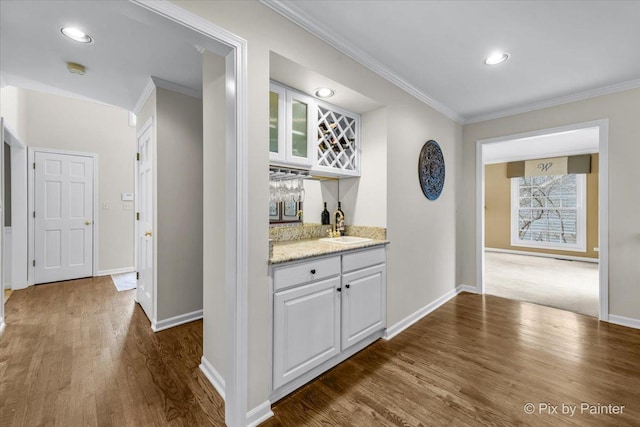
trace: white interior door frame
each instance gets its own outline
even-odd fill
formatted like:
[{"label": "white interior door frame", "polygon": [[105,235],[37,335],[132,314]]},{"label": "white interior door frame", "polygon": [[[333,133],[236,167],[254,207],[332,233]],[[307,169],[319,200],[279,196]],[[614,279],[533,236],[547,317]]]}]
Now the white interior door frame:
[{"label": "white interior door frame", "polygon": [[[155,129],[152,129],[151,147],[153,167],[152,172],[152,191],[153,209],[152,230],[153,236],[157,236],[157,169],[156,165],[157,155],[157,149]],[[157,238],[153,237],[153,274],[151,288],[152,286],[152,313],[147,313],[154,329],[156,323],[157,303]],[[140,212],[139,179],[140,166],[139,162],[134,160],[135,165],[134,169],[135,175],[135,182],[134,187],[135,195],[134,199],[135,213]],[[139,254],[138,237],[140,230],[140,221],[134,220],[134,258],[135,271],[139,272]],[[138,149],[138,142],[140,137],[150,128],[154,125],[154,117],[151,115],[136,134],[136,149]]]},{"label": "white interior door frame", "polygon": [[[4,241],[2,234],[4,230],[4,216],[3,211],[5,207],[4,204],[4,161],[3,157],[4,153],[4,119],[0,117],[0,143],[2,143],[2,153],[0,153],[0,215],[3,215],[0,219],[0,284],[2,284],[2,278],[4,273],[2,267],[4,259]],[[4,307],[5,303],[4,290],[4,286],[0,286],[0,333],[2,333],[5,325],[5,312]]]},{"label": "white interior door frame", "polygon": [[92,158],[94,167],[93,186],[93,228],[92,232],[93,240],[92,269],[93,276],[98,276],[99,242],[99,211],[98,207],[99,201],[99,189],[98,185],[99,179],[98,154],[92,153],[44,148],[28,147],[28,188],[27,192],[28,196],[28,206],[27,210],[28,222],[28,272],[27,285],[30,286],[34,284],[35,269],[33,262],[35,255],[35,218],[32,216],[35,208],[35,169],[33,168],[36,152],[45,153],[80,156]]},{"label": "white interior door frame", "polygon": [[27,241],[28,237],[27,210],[27,148],[25,144],[18,139],[14,131],[3,121],[3,141],[9,144],[11,151],[11,202],[12,218],[11,233],[12,237],[11,242],[11,290],[23,289],[27,287],[27,260],[28,252]]},{"label": "white interior door frame", "polygon": [[581,129],[599,127],[599,198],[598,202],[599,222],[599,319],[603,321],[609,321],[608,251],[609,247],[608,236],[608,180],[609,176],[608,169],[608,129],[609,123],[608,119],[602,119],[552,128],[476,141],[476,291],[483,295],[485,290],[484,281],[485,211],[485,179],[483,153],[483,147],[489,144]]},{"label": "white interior door frame", "polygon": [[167,0],[129,0],[141,6],[230,48],[231,52],[226,55],[226,83],[227,123],[234,124],[227,127],[226,143],[227,163],[225,182],[225,226],[228,231],[226,240],[225,289],[227,304],[226,322],[227,342],[220,344],[226,346],[228,364],[225,374],[225,421],[228,427],[238,427],[250,424],[257,425],[261,419],[254,419],[247,410],[248,400],[248,384],[247,380],[248,362],[248,234],[248,92],[247,69],[247,41]]}]

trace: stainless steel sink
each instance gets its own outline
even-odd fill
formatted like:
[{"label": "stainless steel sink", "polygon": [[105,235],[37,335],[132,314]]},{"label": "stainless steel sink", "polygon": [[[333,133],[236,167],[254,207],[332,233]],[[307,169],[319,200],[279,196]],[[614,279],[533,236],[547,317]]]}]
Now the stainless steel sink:
[{"label": "stainless steel sink", "polygon": [[372,241],[374,239],[360,237],[350,236],[340,236],[342,237],[327,238],[323,238],[319,239],[321,242],[326,243],[346,245],[350,245],[364,243]]}]

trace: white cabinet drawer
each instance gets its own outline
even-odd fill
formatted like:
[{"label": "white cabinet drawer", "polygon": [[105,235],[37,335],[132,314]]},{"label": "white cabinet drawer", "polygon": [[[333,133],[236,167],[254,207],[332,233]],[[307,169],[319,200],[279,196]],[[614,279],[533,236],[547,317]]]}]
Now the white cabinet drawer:
[{"label": "white cabinet drawer", "polygon": [[386,253],[384,247],[347,254],[343,255],[342,265],[342,272],[344,273],[371,266],[383,263],[386,261]]},{"label": "white cabinet drawer", "polygon": [[274,268],[274,289],[275,291],[289,287],[338,275],[340,274],[340,255],[335,257],[316,259],[291,265]]}]

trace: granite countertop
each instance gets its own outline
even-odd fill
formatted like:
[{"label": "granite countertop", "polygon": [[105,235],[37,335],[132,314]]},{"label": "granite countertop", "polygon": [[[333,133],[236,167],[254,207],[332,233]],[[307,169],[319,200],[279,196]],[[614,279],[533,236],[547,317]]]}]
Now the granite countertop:
[{"label": "granite countertop", "polygon": [[317,256],[342,253],[367,247],[381,246],[391,243],[387,240],[373,240],[361,243],[347,245],[321,242],[318,238],[309,240],[304,240],[281,242],[277,242],[273,244],[273,255],[268,262],[271,264],[277,264],[314,257]]}]

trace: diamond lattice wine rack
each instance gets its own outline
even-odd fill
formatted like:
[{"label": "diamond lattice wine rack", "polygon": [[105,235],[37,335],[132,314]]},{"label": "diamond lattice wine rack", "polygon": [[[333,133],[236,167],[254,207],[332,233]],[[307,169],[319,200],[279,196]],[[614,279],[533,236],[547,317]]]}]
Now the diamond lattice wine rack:
[{"label": "diamond lattice wine rack", "polygon": [[322,168],[330,168],[337,172],[343,172],[351,175],[355,175],[359,173],[358,162],[358,140],[357,136],[359,129],[359,122],[357,118],[344,112],[337,111],[337,109],[319,104],[317,107],[318,116],[317,167]]}]

